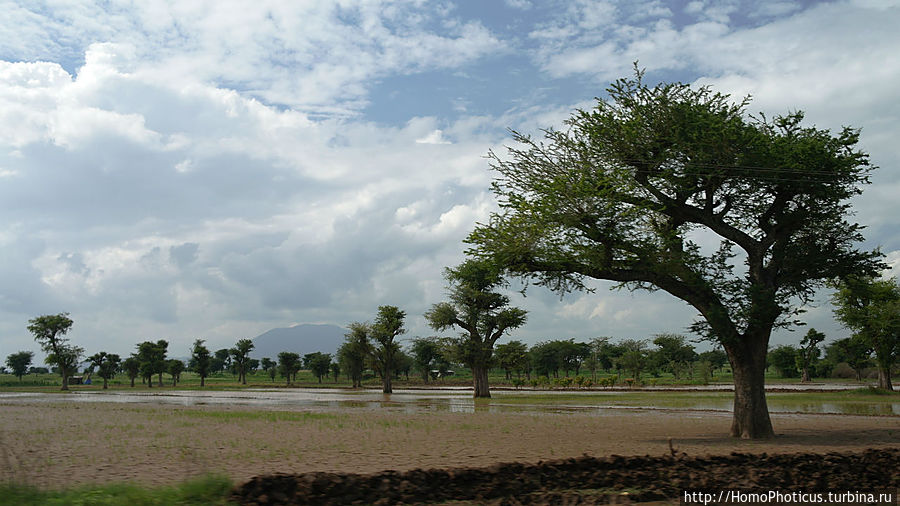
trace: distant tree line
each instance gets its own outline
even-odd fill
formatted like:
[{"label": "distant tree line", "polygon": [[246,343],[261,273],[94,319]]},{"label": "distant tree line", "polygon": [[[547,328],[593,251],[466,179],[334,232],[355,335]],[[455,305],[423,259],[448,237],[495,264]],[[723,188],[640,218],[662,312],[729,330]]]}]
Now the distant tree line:
[{"label": "distant tree line", "polygon": [[[476,362],[486,370],[498,368],[513,385],[549,383],[584,386],[639,383],[645,378],[671,374],[675,381],[708,382],[729,364],[726,353],[719,348],[698,353],[684,335],[665,333],[646,339],[619,339],[601,336],[581,343],[572,339],[548,339],[529,346],[517,339],[495,345],[491,342],[489,352],[467,332],[456,338],[434,336],[413,338],[401,347],[406,313],[395,306],[380,306],[373,323],[352,322],[336,354],[281,352],[275,358],[250,359],[254,345],[251,339],[239,339],[233,347],[210,351],[201,339],[194,341],[188,362],[167,357],[169,344],[166,340],[138,342],[135,352],[125,358],[102,350],[84,359],[84,350],[69,343],[65,337],[73,323],[66,313],[42,316],[29,320],[29,329],[48,354],[45,362],[52,368],[32,366],[33,352],[25,351],[9,354],[4,371],[22,379],[24,375],[53,372],[63,376],[63,389],[68,389],[68,379],[82,363],[88,380],[94,373],[103,380],[103,389],[119,372],[127,375],[133,388],[138,377],[147,387],[164,386],[163,375],[167,373],[176,387],[184,370],[197,374],[203,387],[208,377],[230,372],[244,385],[248,375],[261,370],[273,383],[279,375],[287,386],[295,383],[298,372],[307,369],[320,383],[329,379],[336,383],[343,374],[355,389],[367,378],[380,377],[384,392],[390,392],[393,380],[413,374],[426,384],[442,380],[462,368],[473,369]],[[766,367],[784,378],[842,377],[862,381],[870,368],[877,369],[880,384],[889,380],[898,350],[896,328],[891,326],[900,298],[895,282],[864,280],[853,286],[842,285],[835,296],[836,315],[854,334],[825,344],[826,335],[810,328],[798,345],[781,344],[768,351]],[[445,310],[444,321],[450,321],[446,314],[466,309],[435,305],[427,317],[436,318],[434,313]],[[505,310],[505,300],[493,306]],[[475,360],[473,347],[483,354]],[[515,315],[524,318],[524,312]]]}]

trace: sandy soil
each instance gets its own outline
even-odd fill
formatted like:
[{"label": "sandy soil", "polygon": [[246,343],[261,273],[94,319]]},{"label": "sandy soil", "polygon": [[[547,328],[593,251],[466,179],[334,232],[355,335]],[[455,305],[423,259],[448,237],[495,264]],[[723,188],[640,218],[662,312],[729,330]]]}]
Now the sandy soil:
[{"label": "sandy soil", "polygon": [[900,447],[900,417],[869,417],[838,415],[772,415],[777,438],[766,441],[742,441],[727,437],[731,414],[690,411],[609,410],[605,414],[425,413],[407,415],[357,409],[320,413],[247,410],[243,408],[178,407],[134,404],[0,403],[0,481],[55,487],[126,480],[146,484],[169,484],[211,472],[225,474],[240,482],[260,474],[320,471],[371,473],[385,470],[492,465],[499,462],[531,462],[584,455],[663,455],[669,453],[668,441],[671,437],[677,450],[692,455],[727,454],[732,452],[779,453],[845,451]]}]

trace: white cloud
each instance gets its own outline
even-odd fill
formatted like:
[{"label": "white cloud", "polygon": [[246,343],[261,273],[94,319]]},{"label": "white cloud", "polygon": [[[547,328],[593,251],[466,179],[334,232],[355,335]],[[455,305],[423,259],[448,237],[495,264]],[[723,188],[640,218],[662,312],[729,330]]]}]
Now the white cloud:
[{"label": "white cloud", "polygon": [[[102,69],[104,64],[128,65],[127,72],[153,73],[166,82],[202,81],[224,81],[262,100],[318,113],[352,113],[365,104],[369,81],[394,73],[413,73],[436,68],[453,68],[502,49],[502,42],[479,23],[455,20],[450,11],[430,10],[413,1],[353,3],[247,3],[233,0],[171,3],[160,0],[150,0],[137,5],[120,0],[101,6],[85,0],[63,6],[36,2],[14,8],[10,16],[19,26],[1,49],[19,59],[32,60],[62,56],[60,48],[46,41],[66,40],[86,53],[85,64],[89,69]],[[444,21],[441,32],[435,31],[434,20]]]},{"label": "white cloud", "polygon": [[[88,348],[127,353],[136,341],[157,336],[171,339],[178,354],[199,336],[217,347],[288,322],[346,322],[370,319],[379,303],[397,304],[408,311],[411,333],[429,334],[420,313],[445,296],[441,268],[460,262],[467,232],[496,209],[484,154],[491,148],[502,155],[506,126],[526,133],[561,124],[575,107],[590,108],[595,89],[583,90],[585,79],[602,81],[629,74],[632,59],[639,58],[653,79],[669,70],[738,94],[753,93],[755,109],[782,111],[803,106],[815,123],[832,128],[847,123],[865,127],[863,141],[880,166],[875,185],[858,204],[860,219],[871,226],[873,244],[883,244],[896,271],[896,194],[899,183],[895,118],[900,116],[895,51],[896,4],[834,2],[802,9],[781,0],[756,6],[695,2],[680,14],[663,2],[565,2],[558,10],[516,0],[517,18],[484,22],[467,18],[450,4],[440,9],[412,0],[325,3],[143,2],[73,0],[7,5],[0,32],[0,91],[0,247],[0,348],[20,347],[25,320],[39,314],[71,310],[76,323],[74,339]],[[605,294],[608,284],[597,283],[598,293],[559,296],[534,288],[525,300],[513,293],[513,303],[531,310],[529,325],[516,336],[526,340],[607,335],[644,338],[655,332],[682,331],[696,313],[669,295]],[[430,87],[424,110],[390,121],[368,115],[374,87],[416,74]],[[503,72],[548,91],[520,96],[504,87]],[[469,95],[469,86],[495,86],[490,96]],[[526,52],[540,68],[523,63],[511,46]],[[505,109],[492,99],[502,95],[517,105]],[[449,75],[466,85],[443,89]],[[825,309],[809,317],[830,319]],[[754,26],[735,24],[746,17]]]},{"label": "white cloud", "polygon": [[438,129],[434,130],[424,137],[415,140],[416,143],[423,144],[451,144],[451,142],[446,140],[443,136],[443,131]]}]

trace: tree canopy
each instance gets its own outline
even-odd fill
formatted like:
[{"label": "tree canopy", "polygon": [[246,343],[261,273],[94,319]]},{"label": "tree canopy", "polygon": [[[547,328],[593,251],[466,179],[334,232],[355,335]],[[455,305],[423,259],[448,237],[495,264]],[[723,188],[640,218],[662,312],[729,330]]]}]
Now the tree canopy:
[{"label": "tree canopy", "polygon": [[10,368],[11,372],[21,381],[22,377],[26,374],[30,365],[31,365],[34,353],[30,351],[22,351],[8,355],[6,363]]},{"label": "tree canopy", "polygon": [[[862,226],[850,221],[850,198],[859,194],[870,169],[867,154],[856,148],[860,131],[847,127],[836,133],[804,125],[802,112],[772,118],[747,116],[748,99],[735,102],[726,95],[680,83],[645,84],[641,71],[635,77],[617,80],[593,110],[577,110],[567,121],[565,130],[546,129],[543,142],[518,132],[506,158],[489,153],[496,176],[492,186],[502,208],[469,235],[470,255],[494,262],[508,273],[560,292],[588,289],[587,278],[613,281],[628,289],[663,290],[685,301],[702,315],[691,329],[722,344],[732,363],[736,387],[732,435],[746,437],[771,437],[773,433],[764,394],[765,356],[772,328],[792,324],[800,303],[807,302],[826,281],[852,273],[873,272],[880,267],[879,254],[858,250]],[[700,245],[711,236],[719,236],[719,248],[711,250]]]},{"label": "tree canopy", "polygon": [[474,397],[490,397],[487,372],[491,362],[494,344],[508,330],[522,326],[526,320],[526,311],[515,307],[509,307],[509,298],[496,291],[505,283],[501,273],[492,263],[471,259],[454,268],[445,270],[445,277],[449,283],[448,292],[449,302],[435,303],[424,316],[431,327],[439,331],[455,327],[463,331],[457,346],[461,360],[473,369]]},{"label": "tree canopy", "polygon": [[83,349],[70,345],[65,335],[70,331],[74,323],[67,312],[54,315],[42,315],[30,320],[27,328],[32,334],[35,340],[47,354],[46,363],[57,366],[62,377],[62,390],[68,390],[68,377],[77,365],[78,357],[83,353]]},{"label": "tree canopy", "polygon": [[868,277],[848,276],[839,282],[833,298],[836,316],[845,326],[854,331],[853,339],[867,348],[868,353],[874,352],[879,372],[879,388],[892,390],[891,370],[900,353],[900,286],[895,278],[881,280]]},{"label": "tree canopy", "polygon": [[406,313],[395,306],[384,305],[378,307],[378,313],[370,329],[370,335],[375,343],[370,350],[374,367],[382,374],[383,393],[392,393],[392,378],[396,368],[398,355],[401,351],[399,344],[395,341],[396,337],[406,332],[403,326]]}]

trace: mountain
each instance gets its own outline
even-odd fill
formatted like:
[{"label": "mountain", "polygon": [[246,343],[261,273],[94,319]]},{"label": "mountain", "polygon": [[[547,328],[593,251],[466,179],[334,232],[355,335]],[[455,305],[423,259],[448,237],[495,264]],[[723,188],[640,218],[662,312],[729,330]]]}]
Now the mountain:
[{"label": "mountain", "polygon": [[254,338],[254,348],[251,353],[252,358],[268,357],[277,361],[278,353],[285,351],[300,353],[301,357],[305,354],[316,352],[330,353],[334,357],[337,350],[344,340],[347,330],[336,325],[301,324],[286,328],[274,328]]}]

